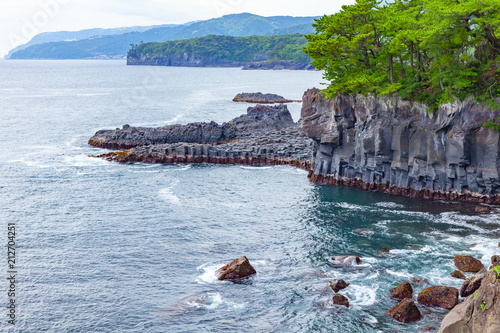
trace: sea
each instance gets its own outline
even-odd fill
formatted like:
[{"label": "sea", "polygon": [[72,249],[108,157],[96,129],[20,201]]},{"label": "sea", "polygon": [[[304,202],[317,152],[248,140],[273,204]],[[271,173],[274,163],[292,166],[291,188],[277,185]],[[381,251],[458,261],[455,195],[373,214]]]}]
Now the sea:
[{"label": "sea", "polygon": [[[401,332],[418,332],[427,327],[438,327],[447,310],[419,306],[424,319],[412,324],[399,324],[384,313],[398,302],[389,297],[389,290],[404,281],[412,282],[415,294],[432,284],[460,287],[463,281],[451,277],[454,254],[471,254],[488,266],[492,255],[500,253],[500,209],[492,208],[492,213],[476,214],[473,205],[403,198],[349,188],[311,184],[305,171],[287,166],[260,166],[192,164],[119,164],[92,157],[110,151],[89,146],[86,141],[99,129],[114,129],[123,125],[156,127],[171,124],[207,121],[222,123],[245,113],[250,104],[232,102],[232,97],[241,92],[277,93],[291,99],[300,99],[307,88],[324,87],[321,71],[245,71],[238,68],[194,68],[126,66],[125,61],[73,61],[12,60],[0,62],[0,243],[4,249],[0,255],[0,330],[7,332]],[[247,256],[258,274],[238,283],[216,280],[214,270],[239,256]],[[350,308],[324,305],[333,295],[327,284],[334,279],[343,279],[351,285],[339,292],[349,298]],[[337,255],[359,255],[363,263],[354,267],[332,266],[330,259]],[[301,102],[287,105],[296,121],[300,115]]]}]

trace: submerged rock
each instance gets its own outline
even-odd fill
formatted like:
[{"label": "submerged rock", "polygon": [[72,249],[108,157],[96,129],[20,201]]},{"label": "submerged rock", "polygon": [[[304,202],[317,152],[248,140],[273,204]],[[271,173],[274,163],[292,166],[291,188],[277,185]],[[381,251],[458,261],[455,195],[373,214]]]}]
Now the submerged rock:
[{"label": "submerged rock", "polygon": [[413,295],[413,289],[411,285],[407,282],[405,281],[399,285],[392,289],[391,288],[390,295],[391,297],[399,299],[403,299],[407,298],[411,299]]},{"label": "submerged rock", "polygon": [[349,307],[349,302],[348,298],[343,295],[339,294],[335,294],[332,298],[332,303],[335,305],[339,305],[347,307]]},{"label": "submerged rock", "polygon": [[460,270],[466,272],[475,272],[473,273],[480,271],[485,266],[479,260],[469,255],[456,255],[454,258],[454,262],[456,267]]},{"label": "submerged rock", "polygon": [[451,333],[464,332],[473,333],[477,332],[486,333],[495,333],[500,332],[500,283],[495,271],[488,271],[485,275],[479,288],[473,294],[469,296],[446,315],[441,324],[439,333]]},{"label": "submerged rock", "polygon": [[332,258],[330,262],[334,265],[339,265],[348,266],[357,265],[361,263],[361,260],[359,256],[351,255],[344,255],[340,256],[336,256]]},{"label": "submerged rock", "polygon": [[336,293],[340,290],[347,288],[350,284],[345,281],[341,279],[334,279],[336,280],[329,281],[329,285],[332,290]]},{"label": "submerged rock", "polygon": [[260,92],[255,93],[242,93],[238,94],[233,98],[232,102],[239,102],[256,103],[265,104],[270,103],[272,104],[277,103],[281,103],[300,102],[300,100],[293,100],[287,99],[282,96],[275,94],[264,94]]},{"label": "submerged rock", "polygon": [[236,280],[244,278],[257,273],[254,268],[250,263],[247,257],[243,256],[234,260],[218,269],[215,273],[219,281],[220,280]]},{"label": "submerged rock", "polygon": [[462,279],[465,280],[466,278],[464,274],[460,271],[459,270],[455,270],[449,274],[451,275],[451,276],[458,279]]},{"label": "submerged rock", "polygon": [[421,312],[415,304],[411,299],[405,298],[395,306],[391,309],[385,313],[396,320],[404,323],[408,323],[417,321],[422,318]]},{"label": "submerged rock", "polygon": [[418,303],[423,305],[440,307],[446,309],[451,309],[458,304],[458,291],[456,288],[444,286],[433,286],[423,290],[418,294],[417,299]]}]

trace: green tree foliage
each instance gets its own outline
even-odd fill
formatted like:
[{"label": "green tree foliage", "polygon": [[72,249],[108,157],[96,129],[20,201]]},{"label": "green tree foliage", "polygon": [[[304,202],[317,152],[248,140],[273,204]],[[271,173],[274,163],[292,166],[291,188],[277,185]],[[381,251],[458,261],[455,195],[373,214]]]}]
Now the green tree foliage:
[{"label": "green tree foliage", "polygon": [[307,42],[303,34],[289,34],[291,35],[269,36],[260,36],[238,37],[211,35],[204,37],[158,43],[144,43],[133,47],[129,52],[129,56],[138,57],[141,55],[153,57],[187,53],[205,57],[215,60],[227,60],[237,62],[247,62],[256,61],[256,58],[263,58],[267,60],[285,60],[296,61],[302,63],[308,63],[311,59],[301,50]]},{"label": "green tree foliage", "polygon": [[481,102],[493,105],[500,92],[500,0],[399,0],[383,5],[375,0],[357,0],[355,4],[342,7],[339,13],[324,16],[315,22],[316,34],[306,35],[309,43],[303,50],[313,58],[312,65],[324,71],[325,78],[331,82],[325,93],[330,96],[339,93],[356,93],[380,95],[393,94],[403,98],[424,102],[433,107],[455,99],[461,100],[471,95]]}]

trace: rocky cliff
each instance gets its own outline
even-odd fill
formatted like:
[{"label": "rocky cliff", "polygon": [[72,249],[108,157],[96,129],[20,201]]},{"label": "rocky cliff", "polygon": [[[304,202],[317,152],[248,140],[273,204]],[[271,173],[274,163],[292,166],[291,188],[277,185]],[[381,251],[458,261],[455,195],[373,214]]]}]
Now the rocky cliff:
[{"label": "rocky cliff", "polygon": [[461,303],[456,306],[452,311],[447,314],[442,323],[439,333],[493,333],[500,332],[500,280],[498,280],[498,273],[491,269],[482,280],[481,285],[474,294],[470,295]]},{"label": "rocky cliff", "polygon": [[424,105],[387,97],[374,97],[339,95],[334,98],[325,98],[318,89],[309,89],[304,95],[301,116],[301,130],[315,141],[315,151],[310,178],[316,182],[352,186],[406,196],[442,199],[449,199],[500,204],[500,132],[484,128],[480,124],[495,116],[489,108],[470,100],[442,105],[436,112],[430,113]]}]

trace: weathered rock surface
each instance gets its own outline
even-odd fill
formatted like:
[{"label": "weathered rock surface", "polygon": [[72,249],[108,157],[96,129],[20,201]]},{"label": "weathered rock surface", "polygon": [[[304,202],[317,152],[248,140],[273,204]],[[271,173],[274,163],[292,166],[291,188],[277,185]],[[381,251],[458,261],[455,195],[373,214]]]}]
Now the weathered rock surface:
[{"label": "weathered rock surface", "polygon": [[485,333],[495,333],[500,332],[500,282],[497,278],[495,271],[487,272],[481,283],[480,287],[474,294],[467,297],[463,302],[459,304],[447,314],[441,324],[439,333],[474,333],[478,332]]},{"label": "weathered rock surface", "polygon": [[266,104],[279,103],[302,102],[299,100],[293,100],[287,99],[282,96],[275,94],[273,94],[257,92],[258,93],[242,93],[238,94],[233,98],[233,102],[240,102],[255,103]]},{"label": "weathered rock surface", "polygon": [[361,263],[361,260],[359,256],[351,255],[344,255],[340,256],[336,256],[332,258],[330,262],[334,265],[339,265],[346,266],[357,265]]},{"label": "weathered rock surface", "polygon": [[423,305],[440,307],[446,309],[451,309],[458,304],[458,291],[456,288],[444,286],[433,286],[423,290],[418,294],[417,299],[418,303]]},{"label": "weathered rock surface", "polygon": [[466,297],[474,293],[480,286],[483,278],[484,278],[486,271],[487,270],[483,269],[481,271],[477,273],[472,277],[465,280],[460,290],[460,296],[462,297]]},{"label": "weathered rock surface", "polygon": [[349,302],[348,298],[343,295],[339,294],[335,294],[332,298],[332,303],[335,305],[339,305],[347,307],[349,307]]},{"label": "weathered rock surface", "polygon": [[137,146],[184,142],[187,143],[213,143],[229,141],[242,137],[249,134],[269,132],[270,131],[276,131],[287,128],[296,127],[286,105],[278,105],[272,106],[256,105],[258,106],[248,108],[247,113],[221,125],[214,122],[206,123],[192,123],[185,125],[172,125],[156,128],[132,127],[128,125],[124,125],[122,129],[108,130],[100,130],[88,141],[90,145],[102,148],[117,149],[129,149]]},{"label": "weathered rock surface", "polygon": [[398,321],[405,323],[415,322],[422,318],[422,316],[418,308],[411,299],[404,299],[391,309],[386,312],[387,315],[393,318]]},{"label": "weathered rock surface", "polygon": [[403,299],[407,298],[412,299],[413,293],[413,289],[411,285],[407,282],[405,281],[399,285],[392,289],[391,288],[390,295],[391,297],[399,299]]},{"label": "weathered rock surface", "polygon": [[336,293],[340,290],[347,288],[350,284],[345,281],[341,279],[335,279],[331,281],[329,281],[329,285],[332,290]]},{"label": "weathered rock surface", "polygon": [[466,278],[464,274],[460,271],[458,270],[454,270],[454,271],[449,274],[452,276],[452,277],[465,280]]},{"label": "weathered rock surface", "polygon": [[254,268],[250,263],[247,257],[243,256],[234,260],[218,269],[215,273],[219,281],[220,280],[236,280],[244,278],[257,273]]},{"label": "weathered rock surface", "polygon": [[442,105],[436,112],[428,113],[425,105],[387,97],[374,97],[339,95],[334,98],[325,98],[318,89],[310,89],[304,94],[301,116],[301,128],[307,135],[315,140],[315,156],[310,177],[312,181],[330,184],[356,187],[404,196],[414,197],[468,201],[481,203],[500,204],[500,179],[498,166],[500,162],[500,132],[484,128],[479,124],[486,122],[488,118],[496,118],[495,114],[488,108],[470,100]]},{"label": "weathered rock surface", "polygon": [[500,266],[500,255],[494,255],[491,257],[491,261],[492,267],[499,266]]},{"label": "weathered rock surface", "polygon": [[464,272],[479,272],[485,266],[479,260],[469,255],[456,255],[454,258],[454,262],[456,267],[460,270]]}]

